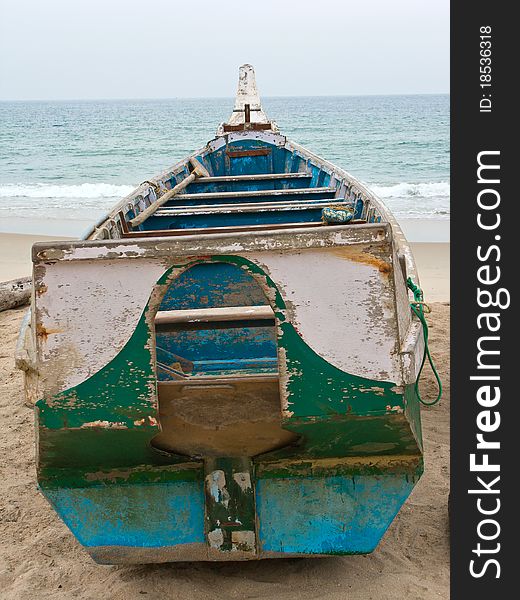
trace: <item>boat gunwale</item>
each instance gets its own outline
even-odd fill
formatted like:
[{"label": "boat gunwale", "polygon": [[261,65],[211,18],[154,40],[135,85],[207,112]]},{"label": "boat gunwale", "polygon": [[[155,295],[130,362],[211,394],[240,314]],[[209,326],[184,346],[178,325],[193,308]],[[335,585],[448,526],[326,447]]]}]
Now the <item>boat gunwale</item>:
[{"label": "boat gunwale", "polygon": [[[34,244],[32,248],[32,260],[35,265],[63,260],[72,261],[97,259],[102,260],[175,257],[204,255],[235,254],[246,252],[278,251],[307,248],[333,248],[338,246],[373,245],[385,244],[391,241],[389,223],[367,223],[353,226],[346,224],[325,226],[318,228],[295,227],[290,229],[280,230],[275,229],[263,231],[260,237],[256,231],[227,233],[214,233],[164,237],[115,238],[111,239],[43,241]],[[137,247],[141,252],[136,252]]]}]

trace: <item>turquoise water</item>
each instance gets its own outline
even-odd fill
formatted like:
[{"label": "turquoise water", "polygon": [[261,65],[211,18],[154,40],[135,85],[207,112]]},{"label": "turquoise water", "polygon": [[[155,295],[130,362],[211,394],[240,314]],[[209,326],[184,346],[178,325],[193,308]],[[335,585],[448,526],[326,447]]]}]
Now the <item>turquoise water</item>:
[{"label": "turquoise water", "polygon": [[[78,235],[87,223],[98,219],[120,198],[128,193],[140,182],[169,167],[213,138],[218,124],[229,117],[233,104],[232,98],[124,101],[0,102],[0,231]],[[425,96],[396,96],[263,98],[263,105],[268,116],[277,122],[283,134],[343,168],[370,186],[400,219],[449,219],[449,95],[429,95]]]}]

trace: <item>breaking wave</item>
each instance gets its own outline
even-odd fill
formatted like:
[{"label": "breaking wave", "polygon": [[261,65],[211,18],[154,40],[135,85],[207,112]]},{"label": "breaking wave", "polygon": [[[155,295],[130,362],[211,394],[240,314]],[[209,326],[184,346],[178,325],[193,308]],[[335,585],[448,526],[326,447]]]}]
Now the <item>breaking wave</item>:
[{"label": "breaking wave", "polygon": [[449,197],[450,193],[450,186],[449,182],[427,182],[425,183],[399,183],[392,185],[374,185],[370,186],[374,193],[383,198],[396,198],[423,197],[427,198],[436,197]]},{"label": "breaking wave", "polygon": [[446,219],[450,217],[450,182],[442,181],[440,182],[408,183],[402,182],[391,185],[385,185],[375,184],[367,186],[384,202],[397,218]]},{"label": "breaking wave", "polygon": [[19,198],[33,198],[50,199],[55,198],[64,199],[68,198],[75,199],[116,198],[121,198],[127,195],[135,189],[135,186],[129,185],[121,185],[105,183],[87,183],[72,185],[63,185],[39,183],[32,184],[6,184],[0,185],[0,197]]}]

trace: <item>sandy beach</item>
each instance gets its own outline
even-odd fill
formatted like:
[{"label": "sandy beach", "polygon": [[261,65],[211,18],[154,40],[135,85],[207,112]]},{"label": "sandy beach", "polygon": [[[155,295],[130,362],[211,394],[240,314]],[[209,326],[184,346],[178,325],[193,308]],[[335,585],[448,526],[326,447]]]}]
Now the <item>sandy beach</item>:
[{"label": "sandy beach", "polygon": [[32,245],[38,241],[68,239],[70,239],[65,237],[11,233],[0,233],[0,281],[5,281],[17,278],[31,275],[32,270],[31,253]]},{"label": "sandy beach", "polygon": [[[100,566],[93,563],[37,490],[35,480],[33,410],[24,404],[21,373],[14,369],[13,354],[19,325],[25,309],[12,310],[0,313],[0,450],[2,458],[0,464],[0,579],[1,597],[6,600],[31,600],[43,598],[62,598],[126,600],[176,598],[190,600],[209,598],[254,598],[298,600],[315,598],[364,600],[445,599],[449,598],[449,539],[447,505],[449,483],[449,244],[424,242],[413,246],[426,299],[432,303],[430,345],[445,385],[445,396],[440,405],[423,410],[426,471],[374,554],[366,556],[334,557],[323,559],[287,559],[225,564],[189,563],[119,567]],[[0,280],[30,274],[30,245],[44,236],[0,234]],[[423,381],[426,395],[435,394],[433,380],[429,372]]]}]

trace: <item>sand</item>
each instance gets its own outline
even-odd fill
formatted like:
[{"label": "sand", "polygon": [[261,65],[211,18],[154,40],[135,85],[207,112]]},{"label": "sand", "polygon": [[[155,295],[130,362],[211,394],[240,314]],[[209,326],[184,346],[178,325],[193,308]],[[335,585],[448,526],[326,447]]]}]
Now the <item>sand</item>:
[{"label": "sand", "polygon": [[450,242],[450,219],[432,219],[408,218],[399,220],[399,224],[407,239],[411,242]]},{"label": "sand", "polygon": [[449,301],[450,295],[450,243],[438,243],[412,242],[411,245],[417,268],[419,274],[420,284],[424,292],[425,301],[430,302],[440,302]]},{"label": "sand", "polygon": [[[335,557],[320,559],[282,559],[243,563],[180,563],[121,567],[95,565],[37,490],[35,483],[33,409],[24,405],[21,374],[13,367],[13,354],[18,329],[24,310],[13,310],[0,313],[0,595],[3,600],[71,599],[110,600],[218,599],[247,598],[302,600],[318,598],[363,600],[444,599],[449,598],[449,537],[447,507],[449,483],[449,304],[433,303],[431,318],[431,347],[445,385],[445,397],[439,406],[423,409],[426,471],[375,552],[367,556]],[[434,394],[432,377],[428,376],[425,382],[426,394]]]},{"label": "sand", "polygon": [[51,237],[43,235],[37,235],[10,233],[0,233],[0,281],[5,281],[30,275],[32,270],[31,253],[31,248],[34,243],[38,241],[46,241],[52,239],[58,240],[62,239],[71,239],[64,237]]}]

